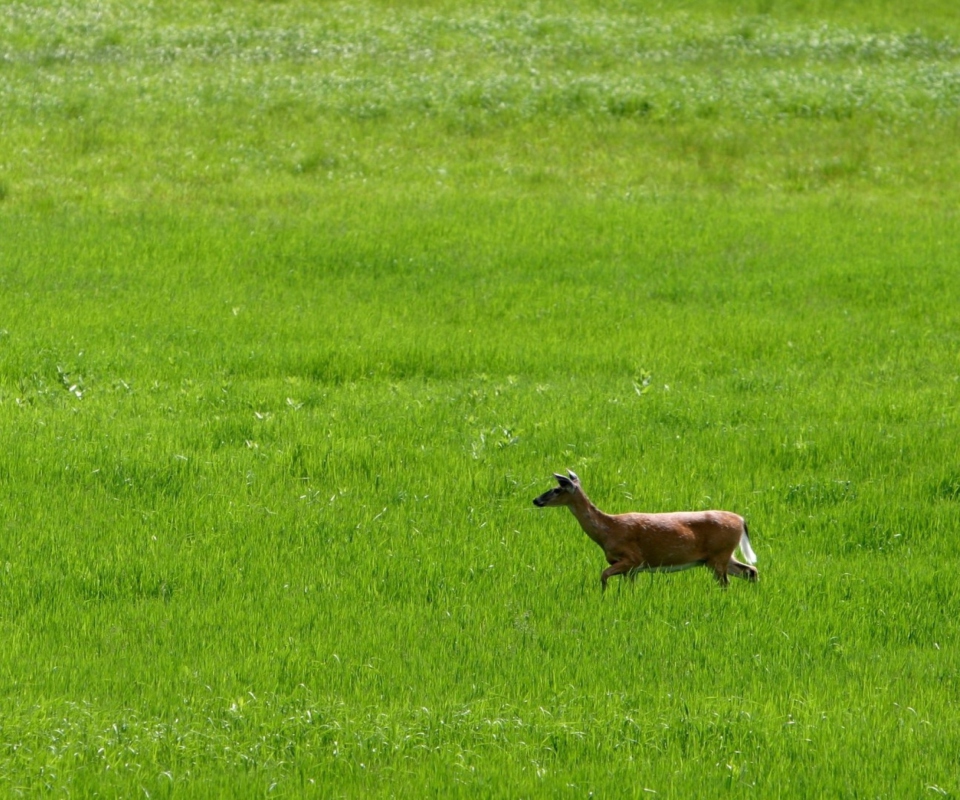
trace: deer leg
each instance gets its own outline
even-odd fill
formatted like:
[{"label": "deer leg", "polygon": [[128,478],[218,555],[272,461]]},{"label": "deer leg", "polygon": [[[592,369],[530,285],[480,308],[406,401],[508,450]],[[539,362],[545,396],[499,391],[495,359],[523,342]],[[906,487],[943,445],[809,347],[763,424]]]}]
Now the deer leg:
[{"label": "deer leg", "polygon": [[729,562],[721,560],[714,560],[709,562],[709,566],[713,569],[716,579],[721,587],[725,589],[729,584],[728,572]]},{"label": "deer leg", "polygon": [[602,591],[605,591],[608,579],[613,576],[630,572],[631,566],[628,561],[623,560],[613,564],[601,573],[601,579]]},{"label": "deer leg", "polygon": [[758,579],[758,572],[756,568],[738,561],[732,556],[727,566],[729,574],[745,579],[751,582],[756,582]]}]

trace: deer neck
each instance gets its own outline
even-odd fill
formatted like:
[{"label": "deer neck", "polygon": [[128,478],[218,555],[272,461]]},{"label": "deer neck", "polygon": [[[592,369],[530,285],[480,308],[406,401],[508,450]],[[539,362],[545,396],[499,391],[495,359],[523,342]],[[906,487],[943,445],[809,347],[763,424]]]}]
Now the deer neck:
[{"label": "deer neck", "polygon": [[605,549],[611,532],[610,524],[611,517],[598,509],[584,493],[578,491],[569,507],[572,512],[587,535],[599,545]]}]

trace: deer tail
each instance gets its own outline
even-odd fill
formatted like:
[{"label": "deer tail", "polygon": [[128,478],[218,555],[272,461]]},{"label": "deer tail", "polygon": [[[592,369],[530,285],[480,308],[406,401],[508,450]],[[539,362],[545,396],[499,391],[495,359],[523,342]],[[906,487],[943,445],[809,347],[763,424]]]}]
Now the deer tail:
[{"label": "deer tail", "polygon": [[745,520],[743,523],[743,532],[740,539],[739,548],[745,560],[748,564],[753,565],[757,563],[757,557],[751,546],[748,534],[748,527]]}]

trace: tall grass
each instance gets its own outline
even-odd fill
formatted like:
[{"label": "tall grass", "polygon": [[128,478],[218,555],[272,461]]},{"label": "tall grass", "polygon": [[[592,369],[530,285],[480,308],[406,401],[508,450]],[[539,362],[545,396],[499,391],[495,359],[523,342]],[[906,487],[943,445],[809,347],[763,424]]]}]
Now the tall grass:
[{"label": "tall grass", "polygon": [[[1,57],[0,352],[0,784],[5,792],[182,796],[583,795],[933,796],[958,793],[956,529],[959,521],[956,155],[954,27],[944,11],[922,20],[878,3],[873,18],[845,6],[601,8],[587,4],[492,8],[265,5],[224,6],[2,5],[9,34]],[[567,513],[536,510],[529,501],[564,467],[577,469],[590,496],[607,511],[726,507],[748,516],[762,582],[719,592],[706,572],[641,577],[598,592],[603,557]]]},{"label": "tall grass", "polygon": [[869,24],[881,8],[852,21],[841,6],[834,19],[798,13],[745,15],[667,8],[656,14],[629,6],[604,10],[588,7],[415,9],[360,6],[159,4],[146,12],[140,4],[6,4],[2,8],[7,35],[2,46],[6,201],[44,209],[52,202],[124,207],[136,202],[300,210],[333,192],[466,191],[500,196],[537,191],[553,194],[572,186],[602,196],[657,196],[695,188],[789,192],[852,185],[862,190],[947,189],[958,182],[950,147],[957,133],[958,51],[949,11],[927,8],[922,28]]}]

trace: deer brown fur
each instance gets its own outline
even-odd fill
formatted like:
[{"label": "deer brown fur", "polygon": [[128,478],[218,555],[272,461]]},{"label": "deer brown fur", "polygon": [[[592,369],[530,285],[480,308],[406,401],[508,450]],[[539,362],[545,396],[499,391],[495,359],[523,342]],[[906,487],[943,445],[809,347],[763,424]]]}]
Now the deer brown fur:
[{"label": "deer brown fur", "polygon": [[[609,578],[616,575],[629,575],[649,571],[675,571],[701,566],[711,568],[719,584],[724,588],[729,584],[728,574],[751,581],[757,581],[756,557],[750,545],[746,523],[742,517],[732,512],[715,510],[691,512],[606,514],[598,509],[585,494],[576,475],[568,470],[568,476],[554,474],[559,485],[533,500],[538,507],[568,506],[588,536],[602,548],[610,566],[601,573],[601,583],[604,590]],[[747,563],[739,562],[734,556],[738,547]]]}]

